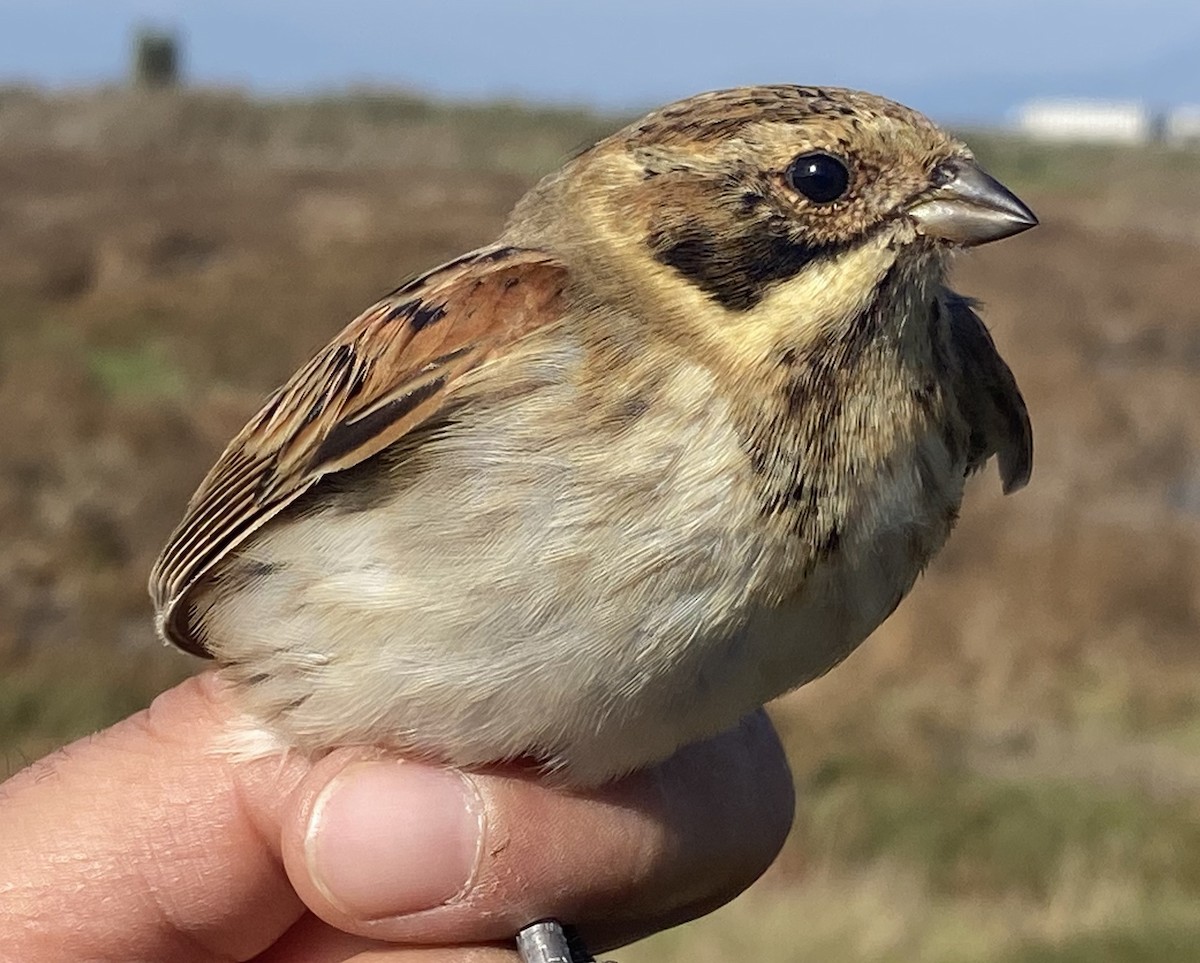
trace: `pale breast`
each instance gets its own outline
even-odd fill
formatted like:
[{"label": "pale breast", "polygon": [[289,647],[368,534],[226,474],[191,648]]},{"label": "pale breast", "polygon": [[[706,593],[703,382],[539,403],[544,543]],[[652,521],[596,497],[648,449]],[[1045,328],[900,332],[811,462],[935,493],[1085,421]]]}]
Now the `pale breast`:
[{"label": "pale breast", "polygon": [[[694,717],[672,719],[665,705],[706,675],[711,651],[730,634],[752,597],[771,548],[743,478],[745,458],[714,386],[704,370],[681,363],[660,385],[656,403],[586,433],[563,425],[588,413],[588,401],[562,379],[510,400],[464,412],[458,423],[423,441],[416,462],[390,482],[390,496],[333,501],[268,527],[196,595],[195,608],[206,643],[243,689],[253,717],[288,743],[308,748],[355,742],[380,742],[466,764],[532,754],[568,770],[573,781],[596,781],[661,757],[699,735]],[[705,705],[705,732],[735,722],[746,706]],[[730,700],[716,689],[706,699]]]},{"label": "pale breast", "polygon": [[[765,520],[744,444],[720,392],[705,369],[683,362],[657,377],[653,403],[604,404],[619,414],[602,418],[571,377],[530,378],[536,389],[463,410],[455,422],[435,429],[388,474],[331,489],[265,529],[195,593],[195,611],[206,643],[242,690],[251,728],[272,738],[245,743],[270,750],[283,743],[309,750],[350,743],[378,743],[468,766],[519,756],[540,758],[574,783],[595,783],[663,758],[679,746],[723,729],[760,704],[828,669],[866,636],[907,590],[924,560],[912,554],[921,470],[898,463],[843,533],[843,549],[812,568],[793,532]],[[538,364],[565,370],[577,361],[565,354]]]}]

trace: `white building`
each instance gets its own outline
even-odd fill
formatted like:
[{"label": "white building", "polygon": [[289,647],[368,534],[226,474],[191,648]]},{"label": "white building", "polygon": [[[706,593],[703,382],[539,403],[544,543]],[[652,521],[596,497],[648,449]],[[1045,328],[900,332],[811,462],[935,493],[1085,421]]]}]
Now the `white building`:
[{"label": "white building", "polygon": [[1081,141],[1132,144],[1141,144],[1152,140],[1155,134],[1155,117],[1147,106],[1137,101],[1117,101],[1074,99],[1038,99],[1026,103],[1017,109],[1017,123],[1021,132],[1035,139],[1063,141]]},{"label": "white building", "polygon": [[1169,144],[1182,146],[1200,144],[1200,104],[1192,104],[1176,107],[1167,114],[1164,124],[1164,138]]}]

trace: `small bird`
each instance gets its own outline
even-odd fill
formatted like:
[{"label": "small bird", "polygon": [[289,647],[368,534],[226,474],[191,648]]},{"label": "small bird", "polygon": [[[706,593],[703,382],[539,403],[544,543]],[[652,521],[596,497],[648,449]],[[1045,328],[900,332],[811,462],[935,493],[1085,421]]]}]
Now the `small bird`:
[{"label": "small bird", "polygon": [[1023,487],[1031,473],[1031,425],[1016,382],[970,302],[945,287],[953,251],[1016,234],[1038,223],[1031,210],[977,166],[969,149],[913,110],[867,92],[779,84],[710,92],[663,107],[576,156],[521,198],[498,240],[409,281],[359,316],[274,394],[224,451],[193,497],[150,576],[159,633],[170,643],[218,662],[246,714],[238,750],[250,755],[366,743],[464,768],[522,758],[569,786],[592,786],[658,761],[835,666],[893,611],[952,530],[968,476],[996,454],[1005,492]]}]

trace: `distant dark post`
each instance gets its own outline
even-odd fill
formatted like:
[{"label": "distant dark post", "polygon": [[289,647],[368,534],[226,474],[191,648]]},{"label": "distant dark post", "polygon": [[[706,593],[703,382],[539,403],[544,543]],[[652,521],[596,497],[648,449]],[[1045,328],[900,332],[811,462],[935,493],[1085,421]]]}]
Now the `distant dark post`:
[{"label": "distant dark post", "polygon": [[135,35],[134,46],[133,81],[136,87],[147,89],[167,89],[177,87],[180,82],[180,40],[175,34],[156,30],[142,29]]}]

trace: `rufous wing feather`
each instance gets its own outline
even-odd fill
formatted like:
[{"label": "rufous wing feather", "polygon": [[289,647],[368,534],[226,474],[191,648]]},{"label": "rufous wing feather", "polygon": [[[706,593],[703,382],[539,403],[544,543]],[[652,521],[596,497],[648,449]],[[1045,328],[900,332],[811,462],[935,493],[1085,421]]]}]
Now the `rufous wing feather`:
[{"label": "rufous wing feather", "polygon": [[208,654],[187,628],[186,601],[189,590],[220,561],[325,476],[355,466],[384,450],[424,423],[445,406],[463,375],[485,363],[508,344],[560,319],[567,270],[551,256],[535,250],[491,247],[460,258],[408,283],[364,312],[277,391],[233,440],[201,484],[151,572],[150,587],[161,636],[193,654]]}]

